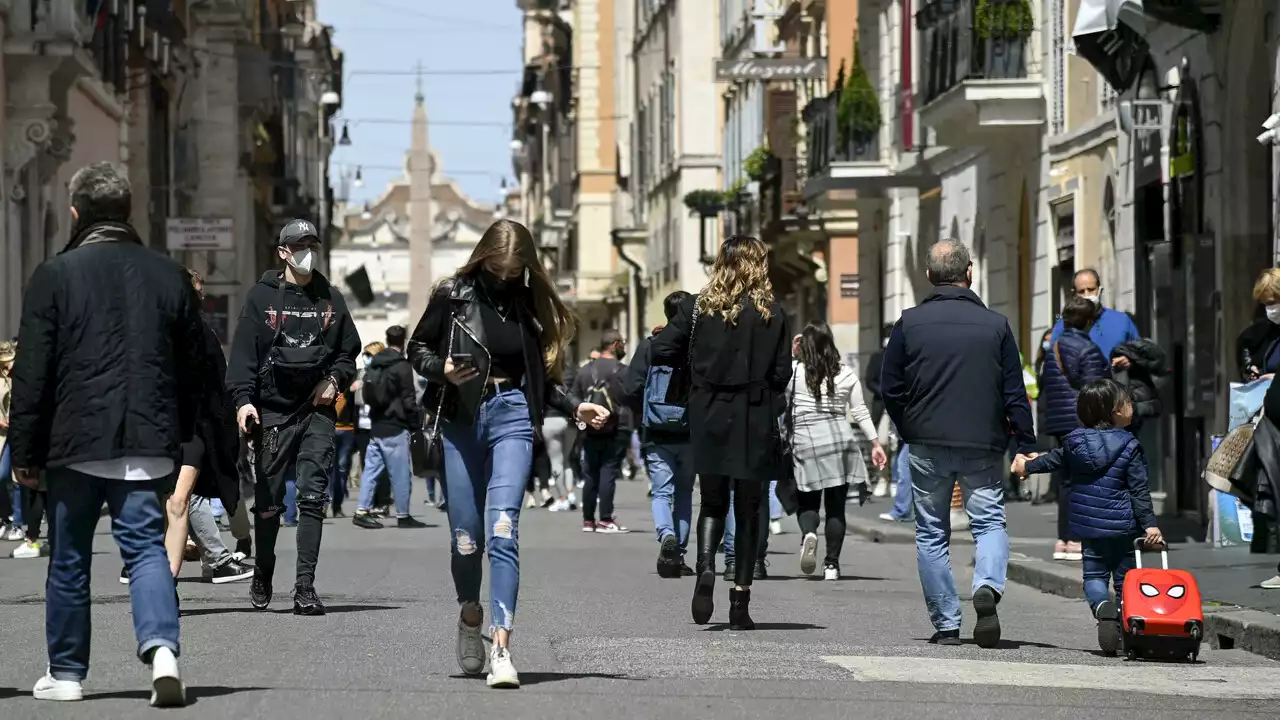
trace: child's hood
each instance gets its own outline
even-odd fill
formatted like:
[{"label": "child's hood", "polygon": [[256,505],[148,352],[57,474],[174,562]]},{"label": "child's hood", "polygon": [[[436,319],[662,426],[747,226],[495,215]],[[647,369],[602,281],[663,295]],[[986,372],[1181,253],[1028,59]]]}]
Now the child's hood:
[{"label": "child's hood", "polygon": [[1071,465],[1078,467],[1088,473],[1100,474],[1111,468],[1122,455],[1134,436],[1123,428],[1079,428],[1066,435],[1064,445]]}]

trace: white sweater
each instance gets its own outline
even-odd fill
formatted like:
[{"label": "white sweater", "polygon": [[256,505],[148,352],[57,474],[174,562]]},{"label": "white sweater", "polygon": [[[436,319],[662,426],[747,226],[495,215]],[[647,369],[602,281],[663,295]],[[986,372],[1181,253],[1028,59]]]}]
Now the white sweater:
[{"label": "white sweater", "polygon": [[857,425],[869,441],[878,439],[878,432],[871,418],[871,413],[865,402],[862,388],[856,374],[849,367],[842,367],[834,380],[835,391],[833,396],[827,392],[826,382],[822,384],[821,398],[815,400],[808,387],[803,364],[796,362],[792,364],[794,377],[791,385],[794,423],[800,428],[809,422],[829,420],[830,416],[845,416],[851,425]]}]

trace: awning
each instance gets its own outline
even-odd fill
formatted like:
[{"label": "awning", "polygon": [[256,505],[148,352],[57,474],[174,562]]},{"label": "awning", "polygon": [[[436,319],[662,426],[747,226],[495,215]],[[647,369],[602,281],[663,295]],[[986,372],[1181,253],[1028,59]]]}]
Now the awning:
[{"label": "awning", "polygon": [[1082,0],[1072,34],[1077,54],[1089,62],[1119,92],[1123,92],[1133,85],[1149,52],[1149,45],[1145,39],[1146,27],[1142,0]]}]

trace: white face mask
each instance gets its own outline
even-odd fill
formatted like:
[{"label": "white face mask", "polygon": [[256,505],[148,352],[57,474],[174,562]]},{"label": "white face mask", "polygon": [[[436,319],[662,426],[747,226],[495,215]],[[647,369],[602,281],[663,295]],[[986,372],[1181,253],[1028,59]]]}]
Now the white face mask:
[{"label": "white face mask", "polygon": [[1280,324],[1280,304],[1272,304],[1265,307],[1266,316],[1273,324]]},{"label": "white face mask", "polygon": [[312,272],[314,259],[314,253],[310,248],[302,250],[296,251],[289,253],[288,262],[297,272],[308,276]]},{"label": "white face mask", "polygon": [[1098,294],[1088,295],[1082,294],[1080,296],[1092,302],[1096,305],[1100,304],[1100,297]]}]

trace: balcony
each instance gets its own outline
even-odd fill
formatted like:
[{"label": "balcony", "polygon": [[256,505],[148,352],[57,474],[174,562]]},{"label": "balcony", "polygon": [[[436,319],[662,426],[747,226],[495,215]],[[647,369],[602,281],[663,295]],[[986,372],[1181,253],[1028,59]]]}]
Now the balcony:
[{"label": "balcony", "polygon": [[[924,70],[920,95],[920,122],[934,130],[937,145],[970,146],[1000,142],[1010,128],[1041,126],[1045,120],[1045,102],[1042,78],[1027,71],[1032,52],[1030,10],[1027,0],[931,0],[916,16]],[[1026,9],[1025,19],[1019,20],[1019,9]]]},{"label": "balcony", "polygon": [[803,197],[800,191],[807,162],[801,158],[791,157],[781,158],[770,156],[763,176],[760,181],[761,226],[767,230],[783,223],[786,218],[795,214],[795,208],[802,203]]},{"label": "balcony", "polygon": [[806,126],[808,141],[808,158],[805,170],[806,180],[803,184],[803,199],[814,200],[833,190],[852,190],[868,192],[897,187],[917,187],[928,183],[928,179],[909,173],[899,173],[881,147],[881,133],[877,133],[868,138],[841,138],[837,126],[838,90],[825,97],[812,100],[803,111],[802,116]]}]

